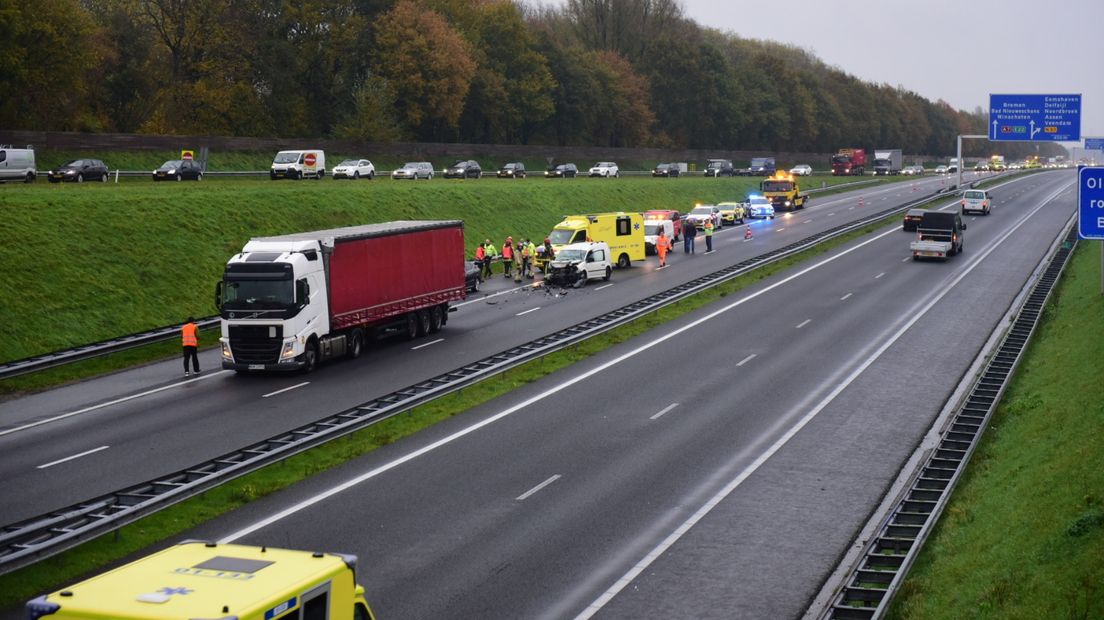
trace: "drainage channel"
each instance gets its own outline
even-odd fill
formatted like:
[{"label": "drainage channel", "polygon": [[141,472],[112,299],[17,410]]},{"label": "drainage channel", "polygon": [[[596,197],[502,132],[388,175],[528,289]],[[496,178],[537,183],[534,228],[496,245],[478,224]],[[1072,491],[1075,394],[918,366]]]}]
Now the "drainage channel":
[{"label": "drainage channel", "polygon": [[1059,246],[1023,301],[1013,321],[932,451],[913,476],[910,484],[877,530],[829,603],[818,616],[822,620],[875,620],[883,617],[923,544],[935,525],[1005,390],[1038,323],[1040,315],[1077,242],[1076,228],[1066,229],[1064,242]]},{"label": "drainage channel", "polygon": [[573,326],[501,352],[325,418],[174,473],[36,517],[0,528],[0,575],[75,546],[214,487],[321,444],[356,431],[371,424],[629,322],[709,288],[892,215],[951,193],[943,190],[905,205],[885,209],[856,221],[836,227],[674,287]]}]

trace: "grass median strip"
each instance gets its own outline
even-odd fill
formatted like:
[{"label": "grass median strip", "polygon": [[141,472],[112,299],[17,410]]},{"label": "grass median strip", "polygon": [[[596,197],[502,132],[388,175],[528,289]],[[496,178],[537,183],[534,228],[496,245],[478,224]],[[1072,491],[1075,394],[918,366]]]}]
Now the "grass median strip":
[{"label": "grass median strip", "polygon": [[630,323],[516,368],[377,423],[367,428],[262,469],[68,551],[34,565],[0,577],[0,607],[11,606],[158,542],[175,536],[210,519],[409,435],[486,402],[666,323],[696,309],[729,296],[754,283],[790,268],[881,228],[898,216],[891,216],[787,258],[760,268],[647,315]]},{"label": "grass median strip", "polygon": [[940,521],[894,601],[889,617],[917,619],[970,618],[1104,618],[1104,457],[1104,385],[1097,371],[1104,346],[1104,296],[1100,295],[1099,243],[1080,243],[1043,317],[1042,323]]}]

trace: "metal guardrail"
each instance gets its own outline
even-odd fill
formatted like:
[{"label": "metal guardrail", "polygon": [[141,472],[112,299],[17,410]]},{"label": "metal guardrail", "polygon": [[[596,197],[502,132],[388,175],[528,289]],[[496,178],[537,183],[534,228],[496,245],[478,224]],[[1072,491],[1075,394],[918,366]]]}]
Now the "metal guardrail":
[{"label": "metal guardrail", "polygon": [[843,580],[843,584],[819,617],[823,620],[878,620],[886,614],[893,597],[900,588],[919,551],[936,524],[1005,391],[1037,326],[1042,312],[1077,242],[1076,227],[1070,223],[1065,232],[1065,240],[1054,252],[1047,267],[1039,277],[1015,314],[1015,318],[963,402],[957,409],[949,425],[900,498],[863,549],[861,556]]},{"label": "metal guardrail", "polygon": [[37,517],[0,527],[0,575],[75,546],[214,487],[321,444],[369,426],[378,421],[616,327],[704,290],[902,211],[949,194],[944,190],[904,205],[885,209],[703,276],[557,332],[501,352],[367,402],[199,464]]},{"label": "metal guardrail", "polygon": [[[153,343],[171,340],[179,336],[181,324],[176,324],[128,335],[120,336],[107,340],[2,363],[0,363],[0,380],[47,369],[66,364],[90,359]],[[827,186],[808,190],[804,193],[811,194],[877,182],[872,179]],[[207,329],[218,325],[218,315],[200,318],[197,323],[201,329]],[[249,172],[231,172],[229,173],[204,173],[235,175],[254,174]],[[150,174],[134,172],[123,174],[142,175]],[[267,171],[255,173],[267,175]]]}]

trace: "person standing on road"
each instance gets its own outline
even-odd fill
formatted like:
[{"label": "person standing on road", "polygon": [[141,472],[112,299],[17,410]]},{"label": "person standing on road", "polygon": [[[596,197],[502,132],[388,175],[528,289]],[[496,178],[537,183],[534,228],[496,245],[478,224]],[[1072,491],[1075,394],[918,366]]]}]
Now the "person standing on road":
[{"label": "person standing on road", "polygon": [[192,363],[192,368],[195,374],[199,376],[200,372],[197,352],[198,348],[198,326],[196,325],[194,317],[189,317],[182,328],[182,340],[184,372],[185,377],[190,376],[189,367],[189,359]]},{"label": "person standing on road", "polygon": [[492,276],[492,270],[491,268],[493,260],[497,254],[497,251],[489,239],[486,239],[483,245],[484,249],[485,255],[482,273],[484,280],[489,280]]},{"label": "person standing on road", "polygon": [[684,224],[683,232],[684,240],[684,253],[692,254],[695,253],[695,239],[697,234],[697,230],[695,222],[691,220],[687,220]]},{"label": "person standing on road", "polygon": [[515,250],[513,246],[512,236],[508,236],[505,241],[503,247],[502,254],[504,269],[504,278],[511,278],[511,271],[514,259]]},{"label": "person standing on road", "polygon": [[661,268],[666,266],[666,256],[671,247],[671,241],[665,236],[665,231],[661,230],[655,244],[657,253],[659,257],[659,266]]},{"label": "person standing on road", "polygon": [[532,254],[532,245],[528,239],[523,238],[519,244],[518,253],[520,257],[520,266],[517,281],[524,277],[532,278],[531,268]]},{"label": "person standing on road", "polygon": [[527,239],[526,243],[528,251],[528,270],[527,274],[529,279],[533,279],[535,275],[533,267],[536,259],[537,249],[536,245],[529,239]]},{"label": "person standing on road", "polygon": [[712,244],[712,239],[714,231],[714,224],[712,218],[707,219],[704,225],[704,231],[707,249],[706,253],[710,253],[713,251]]},{"label": "person standing on road", "polygon": [[483,272],[484,272],[486,261],[486,253],[484,244],[480,243],[475,253],[475,262],[479,269],[479,273],[478,278],[481,282],[485,280]]}]

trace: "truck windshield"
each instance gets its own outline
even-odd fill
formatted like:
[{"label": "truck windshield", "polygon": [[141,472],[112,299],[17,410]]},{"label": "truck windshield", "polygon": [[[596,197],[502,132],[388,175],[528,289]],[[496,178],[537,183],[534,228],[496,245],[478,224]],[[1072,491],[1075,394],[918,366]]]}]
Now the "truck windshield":
[{"label": "truck windshield", "polygon": [[225,309],[234,310],[285,309],[293,306],[295,302],[293,284],[291,279],[269,279],[259,280],[235,279],[224,282],[222,303]]},{"label": "truck windshield", "polygon": [[278,153],[272,163],[294,163],[298,161],[299,156],[299,152],[282,152]]},{"label": "truck windshield", "polygon": [[549,238],[553,245],[565,245],[571,243],[574,235],[576,231],[573,229],[561,229],[557,228],[550,233]]},{"label": "truck windshield", "polygon": [[834,163],[850,163],[851,159],[850,155],[837,154],[837,155],[832,156],[831,161]]},{"label": "truck windshield", "polygon": [[786,181],[764,181],[762,184],[762,191],[767,192],[790,192],[793,188],[792,182]]},{"label": "truck windshield", "polygon": [[757,168],[763,167],[767,167],[770,162],[770,159],[760,158],[753,158],[751,161],[751,166]]}]

